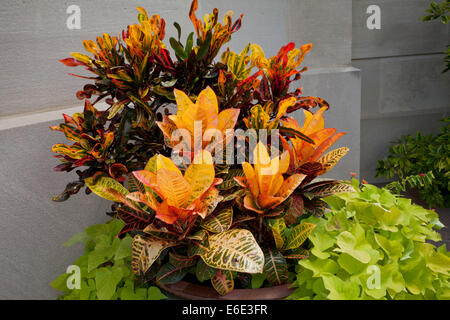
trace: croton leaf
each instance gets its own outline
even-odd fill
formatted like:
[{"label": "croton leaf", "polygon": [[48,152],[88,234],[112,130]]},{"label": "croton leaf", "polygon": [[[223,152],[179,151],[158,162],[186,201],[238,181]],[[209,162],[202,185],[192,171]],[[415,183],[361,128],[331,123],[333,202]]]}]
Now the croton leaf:
[{"label": "croton leaf", "polygon": [[305,214],[311,214],[317,217],[322,217],[324,213],[327,208],[327,204],[319,198],[315,198],[310,201],[306,201],[305,204],[304,210]]},{"label": "croton leaf", "polygon": [[294,137],[299,138],[311,144],[315,144],[313,140],[304,134],[292,128],[284,127],[279,127],[280,133],[284,134],[286,136],[290,137]]},{"label": "croton leaf", "polygon": [[211,282],[215,290],[221,295],[225,295],[233,291],[234,287],[234,282],[233,277],[231,271],[227,270],[218,270],[216,274],[215,275],[211,277]]},{"label": "croton leaf", "polygon": [[263,272],[265,275],[267,280],[273,285],[281,285],[287,283],[288,279],[288,266],[286,261],[282,254],[278,250],[269,248],[264,251],[264,258],[265,260]]},{"label": "croton leaf", "polygon": [[85,179],[86,184],[92,192],[103,198],[111,201],[120,202],[122,201],[122,198],[117,195],[119,194],[125,197],[129,194],[129,191],[121,184],[115,180],[111,178],[102,176],[103,177],[99,177],[94,183],[94,179],[91,177]]},{"label": "croton leaf", "polygon": [[301,223],[291,229],[288,229],[288,231],[286,235],[286,239],[284,247],[284,250],[294,249],[300,247],[309,236],[315,227],[315,224],[307,223]]},{"label": "croton leaf", "polygon": [[289,259],[294,259],[298,260],[305,259],[309,258],[310,254],[310,253],[307,249],[300,247],[293,250],[292,251],[292,252],[286,255],[284,255],[284,258]]},{"label": "croton leaf", "polygon": [[277,219],[275,219],[269,220],[269,226],[272,232],[275,242],[277,249],[281,250],[282,249],[284,245],[284,241],[286,234],[286,226],[285,221],[281,218]]},{"label": "croton leaf", "polygon": [[145,212],[141,211],[135,210],[126,206],[124,206],[117,209],[117,214],[118,218],[124,222],[125,224],[118,234],[119,239],[125,235],[125,234],[133,230],[142,230],[149,224],[151,220],[151,216]]},{"label": "croton leaf", "polygon": [[323,170],[323,174],[328,172],[329,171],[337,164],[340,159],[346,155],[349,150],[350,149],[346,147],[342,147],[337,149],[336,149],[329,152],[321,157],[321,158],[317,161],[322,164]]},{"label": "croton leaf", "polygon": [[292,200],[292,204],[291,206],[284,217],[283,217],[285,221],[288,225],[291,225],[297,223],[297,218],[301,216],[303,214],[304,208],[304,203],[303,196],[300,194],[295,194],[295,193],[291,195]]},{"label": "croton leaf", "polygon": [[234,177],[244,176],[243,170],[241,169],[230,169],[227,173],[222,176],[223,180],[224,180],[222,184],[221,184],[216,187],[220,190],[228,190],[238,185],[234,179]]},{"label": "croton leaf", "polygon": [[207,216],[201,223],[201,227],[209,231],[214,233],[218,233],[223,232],[229,229],[232,223],[233,211],[232,207],[230,207],[222,210],[217,213]]},{"label": "croton leaf", "polygon": [[210,243],[209,236],[208,232],[204,230],[200,230],[192,236],[186,238],[191,239],[192,239],[192,241],[188,248],[188,256],[200,255],[209,251],[210,249]]},{"label": "croton leaf", "polygon": [[181,255],[176,253],[170,252],[169,255],[169,261],[173,266],[185,268],[195,265],[197,262],[197,258],[195,257],[190,257]]},{"label": "croton leaf", "polygon": [[158,272],[156,276],[156,282],[163,284],[170,284],[175,283],[181,280],[186,275],[187,271],[187,269],[183,267],[173,265],[169,262],[162,266],[160,270]]},{"label": "croton leaf", "polygon": [[131,267],[133,272],[137,275],[145,274],[164,249],[173,246],[177,244],[175,241],[171,241],[153,237],[149,236],[136,235],[133,239],[132,244],[132,256]]},{"label": "croton leaf", "polygon": [[264,254],[250,231],[242,229],[233,229],[221,233],[212,235],[209,237],[210,247],[208,251],[200,255],[203,260],[211,267],[233,271],[251,273],[261,273],[264,265]]},{"label": "croton leaf", "polygon": [[207,265],[202,259],[198,259],[198,261],[196,267],[196,275],[197,279],[201,282],[208,280],[216,274],[218,270]]},{"label": "croton leaf", "polygon": [[321,184],[317,186],[310,185],[310,186],[305,187],[305,191],[312,194],[314,197],[318,197],[323,198],[336,194],[340,193],[353,192],[355,191],[353,187],[349,184],[338,181],[330,181],[329,183]]},{"label": "croton leaf", "polygon": [[134,175],[135,174],[129,174],[128,177],[127,181],[128,189],[131,193],[136,192],[138,192],[145,193],[146,191],[145,187],[142,182],[137,179]]},{"label": "croton leaf", "polygon": [[108,117],[106,118],[110,119],[114,118],[114,116],[122,110],[126,104],[127,103],[131,100],[127,99],[124,99],[114,103],[111,107],[108,112]]},{"label": "croton leaf", "polygon": [[[194,160],[194,162],[189,166],[184,175],[184,178],[188,181],[192,188],[192,192],[190,196],[189,203],[203,195],[212,184],[214,180],[215,173],[214,172],[214,167],[212,163],[212,158],[210,153],[204,151],[203,153],[199,153]],[[203,157],[203,163],[196,163],[196,161],[200,162],[199,159],[202,160]]]}]

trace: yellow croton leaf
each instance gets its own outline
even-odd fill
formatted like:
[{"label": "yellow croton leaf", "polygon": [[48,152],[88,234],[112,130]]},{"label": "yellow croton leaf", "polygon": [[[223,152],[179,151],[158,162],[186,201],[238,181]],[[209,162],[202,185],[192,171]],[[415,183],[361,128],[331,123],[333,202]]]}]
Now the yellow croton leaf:
[{"label": "yellow croton leaf", "polygon": [[[325,151],[340,138],[347,133],[336,133],[336,128],[325,128],[324,113],[328,107],[323,107],[314,114],[309,111],[304,110],[305,117],[303,126],[300,126],[298,122],[293,118],[287,118],[282,121],[283,126],[300,132],[311,138],[316,144],[311,144],[299,138],[295,137],[289,139],[289,142],[282,137],[281,140],[284,150],[288,152],[290,156],[290,171],[295,172],[304,164],[310,162],[316,162]],[[320,174],[326,173],[331,167],[326,170],[322,170]],[[337,162],[341,157],[335,160]]]},{"label": "yellow croton leaf", "polygon": [[[194,137],[199,136],[203,138],[207,130],[214,129],[219,131],[224,135],[226,130],[234,128],[238,118],[240,110],[233,108],[225,109],[219,113],[219,107],[217,97],[213,90],[209,86],[200,92],[195,103],[182,91],[175,89],[174,94],[178,108],[176,114],[170,116],[157,124],[160,128],[167,139],[168,139],[174,147],[179,141],[172,140],[171,133],[176,129],[184,129],[188,131],[191,138],[191,142],[190,146],[194,146]],[[196,122],[201,125],[201,132],[195,132]],[[206,146],[209,141],[202,141],[202,147]]]},{"label": "yellow croton leaf", "polygon": [[192,189],[189,199],[189,204],[191,203],[205,193],[214,182],[215,174],[212,158],[210,152],[204,151],[195,156],[193,163],[189,166],[184,175],[185,180],[189,183]]},{"label": "yellow croton leaf", "polygon": [[281,156],[275,157],[271,159],[269,154],[265,145],[259,142],[253,152],[254,166],[246,162],[242,164],[245,177],[235,177],[238,184],[249,190],[244,200],[244,207],[258,213],[264,213],[264,209],[272,209],[285,201],[300,184],[306,176],[302,174],[295,174],[289,177],[285,180],[283,175],[288,170],[290,157],[288,152],[284,152]]}]

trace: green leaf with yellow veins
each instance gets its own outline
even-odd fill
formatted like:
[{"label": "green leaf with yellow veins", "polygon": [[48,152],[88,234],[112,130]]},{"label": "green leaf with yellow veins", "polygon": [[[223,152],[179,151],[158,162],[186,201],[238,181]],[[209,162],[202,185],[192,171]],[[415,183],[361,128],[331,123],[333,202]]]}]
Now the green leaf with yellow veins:
[{"label": "green leaf with yellow veins", "polygon": [[105,199],[116,202],[121,202],[122,197],[124,197],[129,194],[129,191],[121,184],[115,180],[111,178],[107,177],[102,177],[98,178],[94,183],[94,178],[90,177],[85,179],[86,184],[92,192]]},{"label": "green leaf with yellow veins", "polygon": [[286,235],[286,225],[284,221],[284,219],[280,218],[278,219],[273,219],[269,220],[269,228],[271,229],[276,246],[277,249],[280,250],[283,248]]},{"label": "green leaf with yellow veins", "polygon": [[311,233],[315,227],[315,225],[310,223],[301,223],[290,229],[286,230],[286,235],[284,247],[283,249],[285,250],[294,249],[300,246],[304,243]]},{"label": "green leaf with yellow veins", "polygon": [[211,267],[206,264],[202,259],[198,259],[198,261],[196,267],[196,275],[197,279],[201,282],[208,280],[217,273],[217,269]]}]

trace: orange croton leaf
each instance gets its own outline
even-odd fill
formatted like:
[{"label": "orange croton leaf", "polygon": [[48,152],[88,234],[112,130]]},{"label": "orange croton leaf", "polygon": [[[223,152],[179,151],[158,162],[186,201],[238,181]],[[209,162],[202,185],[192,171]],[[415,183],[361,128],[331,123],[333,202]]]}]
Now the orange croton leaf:
[{"label": "orange croton leaf", "polygon": [[[190,145],[192,149],[194,145],[194,131],[196,122],[201,123],[201,134],[202,140],[206,131],[212,129],[218,130],[224,136],[226,130],[234,128],[238,118],[240,110],[232,108],[224,110],[219,113],[218,101],[215,93],[209,86],[200,92],[195,103],[182,91],[175,89],[174,93],[178,109],[176,114],[164,118],[162,122],[157,122],[165,137],[169,141],[171,146],[177,145],[180,142],[172,140],[172,134],[175,129],[183,129],[188,131],[191,138]],[[202,148],[209,144],[209,141],[202,141]]]},{"label": "orange croton leaf", "polygon": [[304,110],[305,118],[302,128],[294,118],[286,118],[283,122],[283,126],[296,130],[310,137],[316,144],[311,144],[301,139],[294,137],[289,139],[289,142],[281,136],[281,140],[284,150],[288,152],[290,156],[290,164],[289,168],[291,172],[297,172],[300,167],[306,163],[310,162],[312,163],[317,161],[326,150],[346,133],[336,133],[336,129],[332,128],[325,128],[323,114],[329,107],[323,107],[313,115],[310,111]]},{"label": "orange croton leaf", "polygon": [[289,165],[290,157],[288,152],[284,152],[281,156],[277,157],[271,159],[265,145],[259,142],[253,153],[254,165],[244,162],[242,165],[245,177],[236,177],[234,178],[237,183],[248,190],[246,197],[244,199],[244,207],[252,211],[262,214],[265,209],[272,209],[285,201],[300,184],[305,177],[303,174],[295,174],[289,177],[285,180],[283,176],[288,169]]},{"label": "orange croton leaf", "polygon": [[[149,188],[146,193],[136,192],[129,194],[128,197],[136,201],[144,203],[154,210],[157,218],[169,224],[173,224],[176,220],[184,221],[189,217],[193,215],[198,215],[205,217],[211,202],[219,196],[215,185],[222,182],[215,178],[215,172],[211,154],[208,151],[204,150],[195,156],[193,163],[189,166],[183,175],[182,173],[169,158],[159,155],[151,159],[147,165],[145,170],[136,171],[132,173],[139,181]],[[162,199],[161,204],[152,193],[152,191]]]}]

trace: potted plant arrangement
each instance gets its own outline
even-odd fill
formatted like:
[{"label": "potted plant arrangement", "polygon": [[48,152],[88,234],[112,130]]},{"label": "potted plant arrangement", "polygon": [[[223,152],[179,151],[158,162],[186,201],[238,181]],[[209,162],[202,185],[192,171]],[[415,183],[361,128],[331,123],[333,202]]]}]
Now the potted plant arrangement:
[{"label": "potted plant arrangement", "polygon": [[[197,0],[193,0],[189,13],[194,29],[182,44],[180,26],[174,22],[179,37],[168,39],[176,57],[172,57],[165,44],[165,20],[158,15],[149,16],[144,8],[138,8],[138,23],[131,25],[118,38],[105,34],[96,41],[85,41],[84,46],[93,56],[76,53],[61,62],[70,67],[82,66],[95,75],[85,78],[93,81],[76,94],[85,101],[84,112],[64,117],[65,122],[51,129],[63,132],[73,144],[56,144],[52,149],[61,162],[55,169],[61,171],[76,170],[80,180],[69,183],[64,191],[52,200],[63,201],[83,189],[113,202],[110,223],[94,226],[67,243],[86,242],[86,255],[77,260],[86,276],[81,291],[68,293],[64,298],[87,298],[115,299],[164,297],[152,284],[185,299],[279,299],[292,295],[300,261],[309,258],[314,241],[308,239],[318,224],[323,231],[322,217],[331,203],[322,199],[338,194],[355,193],[356,185],[341,181],[316,178],[330,170],[349,150],[344,147],[329,151],[334,142],[346,134],[325,126],[324,114],[329,108],[328,102],[316,97],[303,96],[301,88],[289,91],[290,83],[301,78],[300,66],[311,45],[297,47],[292,43],[282,47],[276,55],[267,59],[259,45],[249,44],[238,54],[228,49],[215,61],[221,48],[241,26],[242,15],[233,23],[230,11],[220,23],[217,8],[201,20],[196,17]],[[302,108],[306,119],[301,126],[290,114]],[[94,105],[103,99],[109,106],[106,111],[98,111]],[[61,289],[67,276],[63,275],[52,284]]]}]

